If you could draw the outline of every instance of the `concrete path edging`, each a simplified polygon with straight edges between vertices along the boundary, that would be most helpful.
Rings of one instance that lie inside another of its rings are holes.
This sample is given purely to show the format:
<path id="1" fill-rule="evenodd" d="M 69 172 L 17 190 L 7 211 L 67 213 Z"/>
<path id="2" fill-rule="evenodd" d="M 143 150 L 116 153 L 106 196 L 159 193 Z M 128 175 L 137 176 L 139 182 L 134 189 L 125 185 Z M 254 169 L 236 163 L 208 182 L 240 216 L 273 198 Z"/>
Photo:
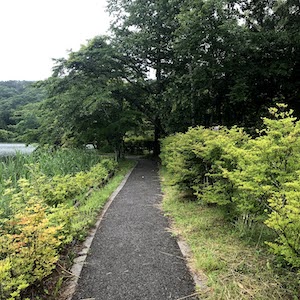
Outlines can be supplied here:
<path id="1" fill-rule="evenodd" d="M 60 296 L 60 300 L 71 300 L 76 288 L 82 269 L 84 265 L 90 248 L 95 235 L 97 230 L 98 229 L 103 218 L 108 209 L 115 198 L 122 189 L 126 183 L 129 177 L 136 166 L 138 162 L 136 162 L 135 166 L 127 173 L 122 181 L 115 191 L 113 192 L 104 206 L 99 216 L 98 217 L 94 227 L 89 233 L 88 237 L 86 239 L 83 244 L 83 248 L 78 254 L 80 255 L 74 259 L 74 262 L 70 272 L 72 274 L 72 278 L 64 288 L 62 293 Z"/>

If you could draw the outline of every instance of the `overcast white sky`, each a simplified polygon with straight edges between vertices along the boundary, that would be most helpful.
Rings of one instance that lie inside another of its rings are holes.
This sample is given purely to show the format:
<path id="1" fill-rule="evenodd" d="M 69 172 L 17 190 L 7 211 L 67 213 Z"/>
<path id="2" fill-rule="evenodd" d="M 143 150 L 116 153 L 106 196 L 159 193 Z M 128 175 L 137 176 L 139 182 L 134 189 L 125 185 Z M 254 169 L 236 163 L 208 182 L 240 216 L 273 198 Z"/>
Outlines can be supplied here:
<path id="1" fill-rule="evenodd" d="M 0 81 L 11 80 L 43 80 L 50 76 L 53 65 L 52 58 L 67 57 L 67 50 L 78 50 L 81 44 L 86 44 L 86 40 L 90 39 L 97 35 L 105 34 L 109 27 L 109 17 L 105 10 L 106 0 L 0 0 Z"/>

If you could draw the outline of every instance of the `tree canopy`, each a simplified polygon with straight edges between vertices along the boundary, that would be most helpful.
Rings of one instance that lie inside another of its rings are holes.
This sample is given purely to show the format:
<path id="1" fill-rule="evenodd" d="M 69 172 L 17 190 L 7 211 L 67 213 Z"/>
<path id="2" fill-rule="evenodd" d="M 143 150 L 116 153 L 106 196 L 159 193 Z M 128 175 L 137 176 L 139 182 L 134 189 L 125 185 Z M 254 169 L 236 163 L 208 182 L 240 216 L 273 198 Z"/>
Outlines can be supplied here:
<path id="1" fill-rule="evenodd" d="M 134 0 L 108 0 L 108 10 L 113 19 L 110 36 L 97 36 L 84 45 L 77 52 L 70 52 L 67 58 L 57 59 L 52 77 L 36 85 L 47 90 L 47 96 L 32 116 L 29 111 L 33 108 L 21 110 L 22 119 L 15 118 L 16 131 L 21 135 L 21 128 L 28 126 L 32 129 L 27 139 L 37 139 L 42 143 L 61 145 L 80 145 L 91 143 L 100 146 L 108 142 L 119 154 L 124 138 L 130 132 L 153 131 L 154 153 L 159 153 L 159 138 L 174 132 L 185 131 L 191 126 L 202 125 L 208 127 L 218 125 L 237 125 L 245 127 L 249 132 L 261 122 L 261 117 L 271 105 L 280 99 L 289 104 L 295 111 L 296 116 L 300 114 L 299 99 L 300 94 L 299 53 L 300 43 L 299 22 L 299 2 L 295 0 L 250 1 L 242 0 L 155 0 L 148 1 Z M 12 91 L 6 86 L 1 93 L 9 98 Z M 6 129 L 3 122 L 7 110 L 2 110 L 2 129 Z"/>

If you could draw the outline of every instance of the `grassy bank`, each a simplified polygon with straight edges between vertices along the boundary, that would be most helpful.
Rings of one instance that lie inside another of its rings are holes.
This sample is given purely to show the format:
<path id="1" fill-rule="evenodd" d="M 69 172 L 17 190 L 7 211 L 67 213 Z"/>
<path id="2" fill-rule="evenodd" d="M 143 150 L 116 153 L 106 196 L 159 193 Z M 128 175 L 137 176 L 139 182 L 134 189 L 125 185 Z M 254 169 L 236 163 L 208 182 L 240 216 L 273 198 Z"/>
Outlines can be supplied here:
<path id="1" fill-rule="evenodd" d="M 85 171 L 89 169 L 100 161 L 101 157 L 97 151 L 89 151 L 77 149 L 64 149 L 56 151 L 52 151 L 45 149 L 40 149 L 31 154 L 26 154 L 18 153 L 14 156 L 0 157 L 0 191 L 4 189 L 4 185 L 7 180 L 11 181 L 14 186 L 19 178 L 28 178 L 30 175 L 30 166 L 39 164 L 39 170 L 44 174 L 48 176 L 75 174 L 76 172 Z"/>
<path id="2" fill-rule="evenodd" d="M 50 299 L 50 295 L 58 293 L 52 290 L 58 290 L 64 276 L 58 275 L 52 276 L 55 269 L 66 270 L 76 253 L 75 249 L 85 237 L 89 229 L 95 222 L 97 215 L 112 192 L 132 166 L 133 162 L 124 161 L 118 164 L 110 158 L 101 157 L 99 154 L 90 152 L 77 152 L 66 150 L 53 153 L 42 153 L 40 157 L 24 156 L 20 155 L 2 163 L 11 166 L 11 176 L 4 177 L 0 202 L 0 300 L 8 299 L 12 300 L 23 299 Z M 41 292 L 47 296 L 35 296 Z M 48 278 L 50 283 L 46 284 Z"/>
<path id="3" fill-rule="evenodd" d="M 79 226 L 84 226 L 85 230 L 81 230 L 81 234 L 78 240 L 73 242 L 73 244 L 65 251 L 56 267 L 56 268 L 51 277 L 47 278 L 39 288 L 39 299 L 55 300 L 60 299 L 60 296 L 64 291 L 67 286 L 68 280 L 72 277 L 68 270 L 72 267 L 73 261 L 78 255 L 77 253 L 81 250 L 81 246 L 88 233 L 90 228 L 94 226 L 98 216 L 111 195 L 117 188 L 131 168 L 134 166 L 135 162 L 131 160 L 125 160 L 120 162 L 117 170 L 115 174 L 103 188 L 94 190 L 87 199 L 84 206 L 79 207 L 79 213 L 77 216 L 77 224 L 82 224 Z M 29 293 L 36 293 L 36 287 L 34 287 Z"/>
<path id="4" fill-rule="evenodd" d="M 299 277 L 280 260 L 269 253 L 263 243 L 258 229 L 248 229 L 228 223 L 224 217 L 224 213 L 219 207 L 211 206 L 203 206 L 180 193 L 175 187 L 169 185 L 170 176 L 163 169 L 161 172 L 164 196 L 163 207 L 164 212 L 172 219 L 172 230 L 174 234 L 184 239 L 191 248 L 192 256 L 190 260 L 191 267 L 208 286 L 199 290 L 200 299 L 222 300 L 249 299 L 261 300 L 278 299 L 299 299 Z"/>

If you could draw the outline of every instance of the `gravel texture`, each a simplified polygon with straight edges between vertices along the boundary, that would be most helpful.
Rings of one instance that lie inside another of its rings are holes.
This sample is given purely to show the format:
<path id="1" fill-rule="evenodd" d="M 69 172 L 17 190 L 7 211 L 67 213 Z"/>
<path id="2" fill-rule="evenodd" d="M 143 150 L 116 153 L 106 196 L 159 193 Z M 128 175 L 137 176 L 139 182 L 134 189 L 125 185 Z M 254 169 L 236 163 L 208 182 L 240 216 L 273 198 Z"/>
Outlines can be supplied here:
<path id="1" fill-rule="evenodd" d="M 189 299 L 199 299 L 194 296 L 186 297 L 195 293 L 194 283 L 175 239 L 168 231 L 168 222 L 158 207 L 162 198 L 157 166 L 154 161 L 141 159 L 131 174 L 123 188 L 113 201 L 105 215 L 97 231 L 93 241 L 74 294 L 72 300 L 86 299 L 105 300 L 133 300 L 138 299 L 142 300 Z"/>

